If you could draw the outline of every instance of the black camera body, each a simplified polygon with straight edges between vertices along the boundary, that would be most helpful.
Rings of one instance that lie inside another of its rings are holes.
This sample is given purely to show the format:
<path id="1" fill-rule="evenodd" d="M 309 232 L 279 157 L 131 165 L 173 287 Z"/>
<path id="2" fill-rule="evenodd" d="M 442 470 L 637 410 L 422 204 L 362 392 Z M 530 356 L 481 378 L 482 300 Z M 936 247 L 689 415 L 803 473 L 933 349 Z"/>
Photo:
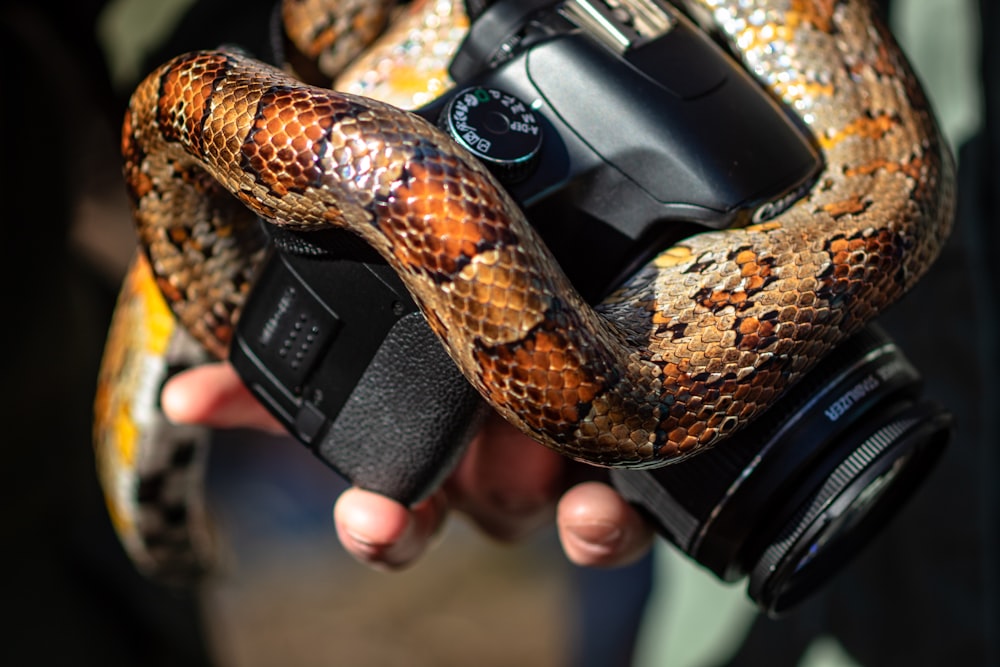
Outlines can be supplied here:
<path id="1" fill-rule="evenodd" d="M 628 34 L 634 44 L 616 51 L 600 30 L 576 24 L 565 7 L 582 3 L 547 0 L 517 0 L 492 4 L 476 20 L 454 60 L 455 90 L 416 112 L 450 132 L 457 141 L 486 163 L 519 203 L 583 295 L 596 302 L 666 244 L 691 232 L 692 224 L 718 229 L 745 221 L 805 187 L 821 165 L 813 146 L 757 84 L 707 37 L 671 11 L 651 35 Z M 473 429 L 479 401 L 425 323 L 396 274 L 372 251 L 346 231 L 296 233 L 270 229 L 275 247 L 241 316 L 230 359 L 254 393 L 303 442 L 353 483 L 412 504 L 434 489 Z"/>
<path id="2" fill-rule="evenodd" d="M 772 217 L 810 188 L 823 163 L 808 133 L 728 55 L 671 6 L 652 0 L 499 0 L 480 10 L 450 68 L 457 87 L 417 112 L 440 127 L 487 166 L 514 197 L 581 293 L 595 304 L 667 245 L 700 230 L 726 228 Z M 485 412 L 483 403 L 452 362 L 395 274 L 377 254 L 347 231 L 299 233 L 270 229 L 275 246 L 239 320 L 230 359 L 252 392 L 317 456 L 354 484 L 411 504 L 427 496 L 452 469 Z M 828 500 L 816 501 L 825 479 L 852 454 L 816 444 L 817 455 L 796 455 L 767 478 L 768 485 L 737 483 L 763 450 L 789 450 L 790 426 L 822 400 L 839 400 L 838 385 L 820 382 L 817 397 L 776 412 L 778 423 L 730 448 L 739 460 L 728 460 L 710 498 L 685 487 L 685 469 L 701 460 L 711 470 L 715 451 L 661 472 L 612 471 L 612 482 L 658 525 L 662 534 L 724 579 L 733 580 L 760 569 L 750 595 L 772 613 L 805 596 L 821 580 L 802 576 L 782 559 L 801 558 L 793 547 L 773 554 L 773 540 L 807 520 L 791 542 L 830 536 L 816 522 L 833 522 Z M 838 438 L 861 415 L 890 400 L 893 415 L 913 409 L 919 376 L 895 350 L 888 365 L 898 371 L 837 425 Z M 878 375 L 877 369 L 854 362 L 892 344 L 875 332 L 875 340 L 840 363 Z M 868 485 L 856 480 L 833 493 L 848 493 L 855 516 Z M 751 529 L 740 508 L 771 518 L 775 525 Z M 948 428 L 943 414 L 930 429 L 932 440 Z M 776 484 L 775 475 L 806 480 L 799 484 Z M 753 501 L 729 502 L 740 493 L 750 494 Z M 905 467 L 924 472 L 930 463 Z M 799 508 L 820 502 L 812 513 Z"/>

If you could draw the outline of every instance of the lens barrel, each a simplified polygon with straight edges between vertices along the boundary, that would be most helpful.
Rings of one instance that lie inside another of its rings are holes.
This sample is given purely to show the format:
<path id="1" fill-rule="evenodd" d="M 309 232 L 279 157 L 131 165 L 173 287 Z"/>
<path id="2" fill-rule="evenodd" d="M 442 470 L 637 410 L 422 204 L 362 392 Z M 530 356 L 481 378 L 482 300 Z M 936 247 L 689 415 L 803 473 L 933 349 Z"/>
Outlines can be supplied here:
<path id="1" fill-rule="evenodd" d="M 780 616 L 828 582 L 895 514 L 926 477 L 951 437 L 952 418 L 941 406 L 921 399 L 921 376 L 895 344 L 877 325 L 870 325 L 831 352 L 762 417 L 708 452 L 657 470 L 611 471 L 612 482 L 626 498 L 644 510 L 668 540 L 724 581 L 734 582 L 748 576 L 748 595 L 770 616 Z"/>

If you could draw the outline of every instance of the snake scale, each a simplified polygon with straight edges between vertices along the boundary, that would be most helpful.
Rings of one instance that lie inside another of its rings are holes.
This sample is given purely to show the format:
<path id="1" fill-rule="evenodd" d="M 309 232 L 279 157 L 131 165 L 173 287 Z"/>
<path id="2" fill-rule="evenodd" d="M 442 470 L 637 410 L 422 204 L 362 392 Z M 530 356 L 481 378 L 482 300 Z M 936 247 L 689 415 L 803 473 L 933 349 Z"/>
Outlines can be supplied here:
<path id="1" fill-rule="evenodd" d="M 572 458 L 604 466 L 648 467 L 676 461 L 715 445 L 763 412 L 829 350 L 905 293 L 931 265 L 950 230 L 954 204 L 953 163 L 919 83 L 885 26 L 865 0 L 703 0 L 687 3 L 691 17 L 723 36 L 748 69 L 810 127 L 824 156 L 825 168 L 810 193 L 772 220 L 737 229 L 699 234 L 666 249 L 599 305 L 592 308 L 576 293 L 512 200 L 482 167 L 436 128 L 395 106 L 378 101 L 370 73 L 387 51 L 413 41 L 416 24 L 449 31 L 452 47 L 468 23 L 459 3 L 425 1 L 409 7 L 368 54 L 335 57 L 364 64 L 359 73 L 337 81 L 337 91 L 304 85 L 288 74 L 231 51 L 206 51 L 182 55 L 149 74 L 133 95 L 123 129 L 124 168 L 142 250 L 122 291 L 99 384 L 96 436 L 101 474 L 114 522 L 135 561 L 152 574 L 196 571 L 210 549 L 199 492 L 204 433 L 167 423 L 155 411 L 158 384 L 170 364 L 197 359 L 202 350 L 223 359 L 243 299 L 251 288 L 263 241 L 255 216 L 298 229 L 347 226 L 372 246 L 395 268 L 465 376 L 495 409 L 527 435 Z M 358 19 L 327 22 L 337 36 Z M 357 2 L 333 3 L 353 18 Z"/>

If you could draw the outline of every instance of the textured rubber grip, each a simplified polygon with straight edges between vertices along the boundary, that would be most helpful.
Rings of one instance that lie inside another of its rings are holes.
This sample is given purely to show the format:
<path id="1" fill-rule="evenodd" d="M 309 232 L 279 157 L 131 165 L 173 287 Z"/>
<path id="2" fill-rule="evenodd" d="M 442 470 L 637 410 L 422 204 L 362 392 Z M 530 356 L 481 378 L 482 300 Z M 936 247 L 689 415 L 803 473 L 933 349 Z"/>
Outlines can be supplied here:
<path id="1" fill-rule="evenodd" d="M 453 467 L 487 408 L 458 370 L 393 271 L 351 235 L 335 230 L 300 237 L 289 233 L 275 234 L 276 249 L 264 266 L 240 318 L 229 359 L 253 394 L 288 428 L 289 432 L 350 482 L 410 505 L 428 496 Z"/>
<path id="2" fill-rule="evenodd" d="M 356 485 L 388 496 L 407 504 L 419 501 L 435 489 L 454 466 L 487 410 L 478 394 L 461 374 L 420 313 L 411 313 L 403 318 L 392 328 L 325 437 L 315 445 L 316 454 Z"/>

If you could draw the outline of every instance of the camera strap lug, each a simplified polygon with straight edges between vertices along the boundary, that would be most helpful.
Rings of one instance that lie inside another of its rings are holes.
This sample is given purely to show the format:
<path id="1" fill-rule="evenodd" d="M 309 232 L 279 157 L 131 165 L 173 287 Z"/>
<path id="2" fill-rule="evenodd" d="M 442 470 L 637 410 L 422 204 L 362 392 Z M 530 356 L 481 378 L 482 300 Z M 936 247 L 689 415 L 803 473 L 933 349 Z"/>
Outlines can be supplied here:
<path id="1" fill-rule="evenodd" d="M 560 7 L 560 13 L 573 23 L 593 36 L 614 51 L 620 54 L 654 40 L 668 33 L 674 27 L 676 20 L 662 5 L 654 0 L 566 0 Z"/>

